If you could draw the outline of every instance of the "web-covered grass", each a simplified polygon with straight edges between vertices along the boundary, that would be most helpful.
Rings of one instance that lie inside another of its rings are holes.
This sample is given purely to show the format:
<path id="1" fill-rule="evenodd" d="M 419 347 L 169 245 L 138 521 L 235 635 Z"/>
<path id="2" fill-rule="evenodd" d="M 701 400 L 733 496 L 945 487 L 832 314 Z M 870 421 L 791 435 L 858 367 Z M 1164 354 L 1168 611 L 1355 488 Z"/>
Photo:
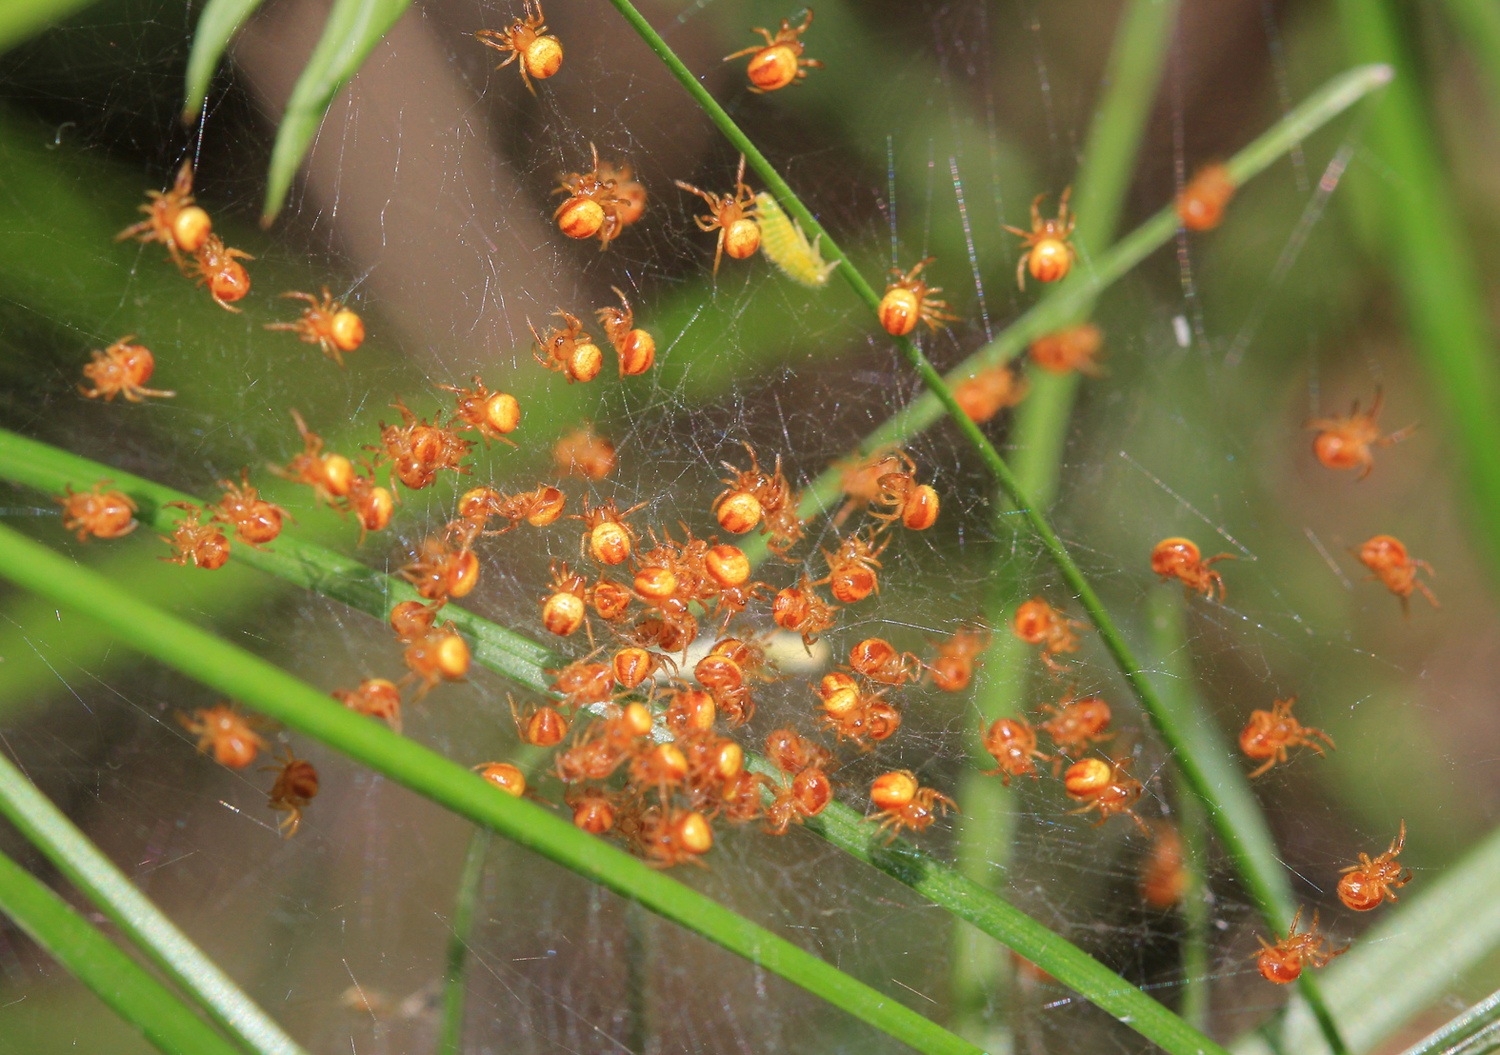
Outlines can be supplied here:
<path id="1" fill-rule="evenodd" d="M 190 19 L 178 9 L 134 2 L 99 7 L 21 52 L 7 77 L 1 174 L 14 208 L 3 253 L 6 426 L 198 494 L 246 464 L 310 537 L 353 551 L 354 531 L 263 471 L 297 452 L 289 406 L 341 450 L 372 442 L 394 393 L 428 417 L 475 372 L 522 399 L 521 449 L 478 450 L 468 477 L 415 494 L 357 556 L 385 570 L 450 517 L 455 493 L 476 481 L 518 490 L 549 478 L 552 441 L 587 421 L 617 444 L 621 468 L 605 483 L 564 489 L 648 506 L 636 522 L 710 533 L 721 458 L 743 464 L 742 440 L 805 483 L 916 396 L 920 384 L 847 290 L 797 288 L 759 257 L 709 273 L 711 250 L 672 179 L 727 191 L 736 158 L 604 4 L 548 8 L 569 57 L 535 98 L 464 33 L 508 21 L 513 11 L 435 2 L 406 16 L 328 117 L 284 218 L 265 234 L 253 229 L 270 123 L 322 21 L 315 5 L 272 5 L 244 31 L 197 141 L 174 122 Z M 1085 383 L 1063 455 L 1054 523 L 1115 617 L 1155 670 L 1181 673 L 1230 737 L 1251 709 L 1297 693 L 1299 715 L 1340 744 L 1327 760 L 1304 754 L 1255 782 L 1299 897 L 1342 942 L 1367 925 L 1332 898 L 1338 868 L 1384 846 L 1404 817 L 1416 893 L 1494 823 L 1493 607 L 1454 504 L 1449 454 L 1359 238 L 1368 215 L 1306 208 L 1328 161 L 1360 147 L 1361 128 L 1344 125 L 1306 144 L 1304 170 L 1284 162 L 1237 200 L 1223 229 L 1158 254 L 1100 302 L 1108 374 Z M 135 660 L 24 597 L 11 597 L 1 638 L 5 743 L 29 774 L 312 1051 L 426 1050 L 436 1029 L 446 941 L 468 826 L 317 746 L 293 739 L 324 783 L 295 840 L 277 841 L 262 774 L 231 774 L 194 755 L 173 714 L 217 701 L 199 686 Z M 1055 7 L 821 5 L 807 45 L 828 68 L 769 98 L 744 93 L 738 63 L 710 75 L 711 87 L 868 275 L 926 257 L 963 323 L 923 344 L 940 368 L 970 353 L 1032 301 L 1014 286 L 1015 241 L 997 228 L 1071 182 L 1113 21 Z M 470 948 L 468 1051 L 896 1049 L 895 1044 L 776 979 L 527 853 L 496 843 L 484 873 Z M 1254 972 L 1256 913 L 1224 864 L 1210 859 L 1206 971 L 1183 970 L 1184 916 L 1144 905 L 1137 889 L 1146 842 L 1125 819 L 1092 829 L 1049 775 L 1007 797 L 1008 835 L 987 853 L 1006 897 L 1172 1006 L 1191 980 L 1210 986 L 1209 1033 L 1226 1041 L 1268 1016 L 1286 997 Z M 809 681 L 868 635 L 929 655 L 928 641 L 1040 592 L 1061 606 L 1060 578 L 1022 526 L 1007 532 L 991 481 L 952 425 L 939 424 L 907 447 L 945 503 L 935 529 L 895 534 L 876 598 L 844 612 L 827 659 L 761 692 L 745 744 L 787 721 L 813 726 Z M 678 877 L 940 1022 L 954 1015 L 951 979 L 962 950 L 943 912 L 801 830 L 782 838 L 722 827 L 707 870 Z M 1177 41 L 1126 213 L 1143 217 L 1171 198 L 1175 173 L 1235 149 L 1280 115 L 1279 82 L 1296 98 L 1336 67 L 1320 10 L 1223 7 L 1226 44 L 1189 16 Z M 402 672 L 398 645 L 376 620 L 232 567 L 215 576 L 158 565 L 154 538 L 76 547 L 35 495 L 16 491 L 4 504 L 19 524 L 326 689 Z M 869 755 L 843 748 L 839 799 L 861 809 L 874 774 L 906 767 L 944 791 L 990 760 L 966 753 L 990 691 L 1006 685 L 1031 715 L 1075 684 L 1115 708 L 1113 756 L 1132 755 L 1148 820 L 1180 817 L 1170 760 L 1090 632 L 1068 678 L 1051 679 L 1029 651 L 987 662 L 970 694 L 902 689 L 903 729 Z M 230 239 L 257 255 L 243 317 L 220 312 L 148 249 L 108 241 L 186 153 L 198 158 L 200 194 Z M 569 387 L 531 362 L 526 322 L 612 304 L 611 284 L 625 289 L 660 349 L 651 375 Z M 1022 1051 L 1143 1043 L 1069 992 L 1017 965 L 978 1014 Z M 633 167 L 652 195 L 649 214 L 605 252 L 561 238 L 549 221 L 554 175 L 583 165 L 590 144 Z M 406 734 L 467 765 L 515 753 L 504 679 L 478 669 L 407 710 Z M 577 560 L 577 532 L 561 525 L 483 545 L 484 578 L 465 606 L 546 645 L 537 604 L 551 559 Z M 106 1036 L 103 1013 L 7 931 L 8 1030 L 35 1051 Z M 1226 605 L 1187 604 L 1183 650 L 1153 654 L 1154 541 L 1178 533 L 1233 554 Z M 1315 464 L 1301 422 L 1370 395 L 1384 385 L 1386 425 L 1425 424 L 1358 485 Z M 292 315 L 275 293 L 328 285 L 358 306 L 372 336 L 343 371 L 264 323 Z M 692 68 L 704 70 L 792 11 L 720 2 L 647 12 Z M 139 332 L 177 399 L 144 407 L 87 404 L 72 388 L 88 349 Z M 1437 565 L 1440 612 L 1417 602 L 1410 621 L 1347 551 L 1382 531 Z M 918 842 L 944 859 L 956 855 L 953 825 L 940 822 Z M 795 552 L 820 576 L 826 517 Z M 1459 1000 L 1493 987 L 1482 972 L 1451 984 Z M 759 574 L 780 588 L 797 573 L 772 559 Z M 1009 416 L 985 428 L 1008 451 Z"/>

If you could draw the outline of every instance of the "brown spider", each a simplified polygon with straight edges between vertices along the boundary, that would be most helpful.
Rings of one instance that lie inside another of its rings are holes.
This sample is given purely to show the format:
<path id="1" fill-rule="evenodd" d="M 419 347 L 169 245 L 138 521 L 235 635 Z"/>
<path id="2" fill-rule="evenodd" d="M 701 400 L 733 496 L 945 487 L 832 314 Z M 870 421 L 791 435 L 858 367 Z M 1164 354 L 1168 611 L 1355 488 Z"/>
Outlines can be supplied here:
<path id="1" fill-rule="evenodd" d="M 630 207 L 630 202 L 617 196 L 615 181 L 602 175 L 596 147 L 591 142 L 592 168 L 586 173 L 573 172 L 559 177 L 560 185 L 553 193 L 569 195 L 553 214 L 562 232 L 572 238 L 582 239 L 599 235 L 601 252 L 624 228 L 623 211 Z"/>
<path id="2" fill-rule="evenodd" d="M 877 777 L 872 784 L 871 800 L 881 811 L 866 819 L 871 820 L 880 819 L 879 831 L 890 831 L 885 843 L 893 842 L 904 827 L 917 832 L 925 831 L 940 814 L 946 814 L 950 808 L 959 813 L 955 801 L 931 788 L 921 787 L 915 774 L 908 770 L 888 772 Z"/>
<path id="3" fill-rule="evenodd" d="M 540 0 L 525 0 L 524 9 L 526 16 L 524 20 L 517 18 L 508 29 L 502 31 L 488 30 L 475 31 L 474 36 L 486 45 L 511 54 L 496 69 L 503 68 L 520 58 L 518 68 L 529 91 L 536 94 L 530 78 L 545 79 L 558 72 L 563 56 L 563 49 L 558 37 L 547 35 Z"/>
<path id="4" fill-rule="evenodd" d="M 726 56 L 723 61 L 730 61 L 748 54 L 754 55 L 747 68 L 751 91 L 758 94 L 780 89 L 806 77 L 806 68 L 822 68 L 822 61 L 800 58 L 805 47 L 798 37 L 810 27 L 813 15 L 811 8 L 807 8 L 805 21 L 798 27 L 792 27 L 789 19 L 783 19 L 780 28 L 774 37 L 765 28 L 753 27 L 752 32 L 762 35 L 766 42 L 764 46 L 757 44 Z"/>
<path id="5" fill-rule="evenodd" d="M 84 376 L 93 383 L 93 389 L 86 389 L 80 384 L 79 391 L 88 398 L 104 397 L 107 402 L 112 402 L 116 395 L 121 395 L 129 402 L 143 402 L 146 396 L 165 398 L 176 396 L 174 391 L 153 390 L 143 387 L 154 371 L 154 356 L 145 346 L 129 344 L 136 336 L 131 334 L 118 340 L 102 351 L 92 350 L 92 362 L 84 366 Z"/>
<path id="6" fill-rule="evenodd" d="M 1319 418 L 1306 421 L 1305 428 L 1320 430 L 1314 441 L 1314 452 L 1320 463 L 1334 470 L 1361 469 L 1356 480 L 1363 480 L 1373 470 L 1374 460 L 1370 447 L 1387 447 L 1405 440 L 1419 427 L 1414 423 L 1388 435 L 1381 436 L 1377 420 L 1383 401 L 1383 392 L 1378 386 L 1369 412 L 1360 413 L 1358 399 L 1354 400 L 1348 417 Z"/>
<path id="7" fill-rule="evenodd" d="M 1316 741 L 1320 739 L 1333 749 L 1335 744 L 1322 730 L 1304 726 L 1289 713 L 1296 700 L 1294 696 L 1284 700 L 1274 700 L 1271 711 L 1253 710 L 1248 723 L 1241 733 L 1239 740 L 1242 751 L 1251 759 L 1265 759 L 1264 763 L 1248 775 L 1252 778 L 1261 775 L 1277 763 L 1286 761 L 1288 748 L 1298 746 L 1309 746 L 1321 756 L 1326 754 Z"/>
<path id="8" fill-rule="evenodd" d="M 715 277 L 722 255 L 726 250 L 733 259 L 744 259 L 753 255 L 760 246 L 761 232 L 753 214 L 755 210 L 755 196 L 743 180 L 746 157 L 742 154 L 739 161 L 734 194 L 721 197 L 679 180 L 675 182 L 678 187 L 701 197 L 709 206 L 710 214 L 692 217 L 699 228 L 705 232 L 719 231 L 713 272 Z"/>
<path id="9" fill-rule="evenodd" d="M 322 300 L 306 292 L 285 292 L 281 297 L 302 300 L 309 305 L 296 322 L 281 322 L 265 324 L 266 330 L 294 332 L 303 342 L 319 345 L 325 356 L 333 359 L 343 367 L 342 353 L 355 351 L 363 342 L 365 335 L 364 324 L 359 315 L 333 299 L 326 285 L 322 290 Z"/>
<path id="10" fill-rule="evenodd" d="M 211 521 L 206 524 L 201 521 L 206 511 L 188 502 L 168 502 L 164 506 L 184 509 L 191 514 L 176 521 L 172 536 L 158 536 L 173 547 L 173 555 L 159 559 L 185 566 L 190 565 L 208 570 L 220 569 L 228 560 L 230 553 L 230 543 L 221 530 Z"/>
<path id="11" fill-rule="evenodd" d="M 565 327 L 552 326 L 544 339 L 531 325 L 531 331 L 536 342 L 533 355 L 538 363 L 553 372 L 564 372 L 568 383 L 592 381 L 602 369 L 602 353 L 589 335 L 583 331 L 583 325 L 577 317 L 563 309 L 552 313 L 564 319 Z"/>
<path id="12" fill-rule="evenodd" d="M 268 805 L 271 809 L 288 812 L 288 816 L 281 821 L 278 828 L 287 839 L 295 835 L 300 825 L 302 810 L 318 794 L 319 782 L 317 771 L 310 762 L 295 757 L 287 745 L 285 762 L 279 765 L 261 767 L 261 771 L 273 771 L 278 773 L 270 793 Z"/>
<path id="13" fill-rule="evenodd" d="M 1262 949 L 1253 955 L 1263 977 L 1278 984 L 1285 984 L 1297 980 L 1304 966 L 1319 968 L 1335 957 L 1344 953 L 1349 946 L 1336 950 L 1318 930 L 1318 914 L 1316 910 L 1309 930 L 1300 935 L 1296 933 L 1302 911 L 1299 907 L 1286 937 L 1273 945 L 1258 936 Z M 1322 948 L 1327 941 L 1328 949 Z"/>
<path id="14" fill-rule="evenodd" d="M 1345 867 L 1337 888 L 1338 896 L 1345 906 L 1356 911 L 1367 911 L 1375 908 L 1388 898 L 1392 901 L 1399 900 L 1393 891 L 1405 885 L 1411 878 L 1410 872 L 1402 867 L 1395 859 L 1404 847 L 1405 827 L 1402 819 L 1398 838 L 1392 841 L 1388 849 L 1373 859 L 1361 852 L 1358 864 Z"/>
<path id="15" fill-rule="evenodd" d="M 1076 258 L 1075 250 L 1068 240 L 1074 228 L 1075 219 L 1069 215 L 1068 204 L 1071 187 L 1065 189 L 1060 199 L 1057 220 L 1043 220 L 1038 207 L 1046 194 L 1038 194 L 1031 206 L 1031 231 L 1025 231 L 1003 224 L 1005 230 L 1021 237 L 1027 250 L 1019 259 L 1016 272 L 1019 286 L 1024 289 L 1025 272 L 1029 270 L 1032 277 L 1044 283 L 1058 281 L 1067 275 Z"/>
<path id="16" fill-rule="evenodd" d="M 936 257 L 928 257 L 903 274 L 899 268 L 892 268 L 890 274 L 896 279 L 888 285 L 878 308 L 878 316 L 883 327 L 892 335 L 903 336 L 911 333 L 919 322 L 925 323 L 934 333 L 939 327 L 940 321 L 955 321 L 958 317 L 945 311 L 947 303 L 933 295 L 941 292 L 941 287 L 928 287 L 924 280 L 917 277 L 925 266 L 935 261 Z"/>
<path id="17" fill-rule="evenodd" d="M 193 254 L 199 250 L 211 232 L 211 219 L 203 209 L 195 204 L 191 193 L 193 177 L 191 160 L 184 160 L 177 174 L 173 188 L 166 193 L 150 190 L 146 192 L 151 201 L 139 208 L 148 218 L 125 229 L 115 236 L 116 241 L 133 238 L 142 243 L 159 242 L 166 246 L 172 259 L 184 273 L 188 275 L 188 267 L 181 253 Z"/>

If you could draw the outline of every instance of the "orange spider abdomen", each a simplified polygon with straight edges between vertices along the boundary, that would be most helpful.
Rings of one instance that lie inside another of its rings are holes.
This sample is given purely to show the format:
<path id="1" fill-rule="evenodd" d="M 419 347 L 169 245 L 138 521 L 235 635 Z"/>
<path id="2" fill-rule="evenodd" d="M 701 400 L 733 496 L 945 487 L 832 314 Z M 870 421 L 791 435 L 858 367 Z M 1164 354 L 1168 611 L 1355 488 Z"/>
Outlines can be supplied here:
<path id="1" fill-rule="evenodd" d="M 878 306 L 878 317 L 884 329 L 891 334 L 897 336 L 905 336 L 914 330 L 921 316 L 919 298 L 912 290 L 897 287 L 887 291 Z"/>
<path id="2" fill-rule="evenodd" d="M 1027 266 L 1030 274 L 1039 281 L 1048 283 L 1058 281 L 1068 275 L 1072 262 L 1070 249 L 1064 240 L 1057 238 L 1043 238 L 1031 249 Z"/>
<path id="3" fill-rule="evenodd" d="M 790 84 L 796 77 L 798 70 L 797 52 L 789 45 L 783 44 L 763 49 L 753 56 L 747 68 L 747 74 L 752 84 L 762 91 L 777 90 Z"/>
<path id="4" fill-rule="evenodd" d="M 1334 430 L 1320 432 L 1314 442 L 1314 451 L 1317 458 L 1325 467 L 1338 470 L 1344 470 L 1358 467 L 1364 463 L 1367 443 L 1351 441 L 1351 438 L 1342 432 Z"/>
<path id="5" fill-rule="evenodd" d="M 563 59 L 563 48 L 558 38 L 550 35 L 543 35 L 537 37 L 524 47 L 522 54 L 522 61 L 529 76 L 535 79 L 545 79 L 557 73 Z"/>

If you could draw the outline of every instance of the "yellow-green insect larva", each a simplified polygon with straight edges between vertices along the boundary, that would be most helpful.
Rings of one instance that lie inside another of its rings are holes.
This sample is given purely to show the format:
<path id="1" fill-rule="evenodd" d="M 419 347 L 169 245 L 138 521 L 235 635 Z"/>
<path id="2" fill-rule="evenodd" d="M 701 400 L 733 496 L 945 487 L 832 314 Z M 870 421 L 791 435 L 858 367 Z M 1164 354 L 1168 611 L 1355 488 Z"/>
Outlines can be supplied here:
<path id="1" fill-rule="evenodd" d="M 761 230 L 761 249 L 765 256 L 793 280 L 809 288 L 823 288 L 838 262 L 823 262 L 817 245 L 821 235 L 810 244 L 797 222 L 789 217 L 768 193 L 762 192 L 755 196 L 756 217 Z"/>

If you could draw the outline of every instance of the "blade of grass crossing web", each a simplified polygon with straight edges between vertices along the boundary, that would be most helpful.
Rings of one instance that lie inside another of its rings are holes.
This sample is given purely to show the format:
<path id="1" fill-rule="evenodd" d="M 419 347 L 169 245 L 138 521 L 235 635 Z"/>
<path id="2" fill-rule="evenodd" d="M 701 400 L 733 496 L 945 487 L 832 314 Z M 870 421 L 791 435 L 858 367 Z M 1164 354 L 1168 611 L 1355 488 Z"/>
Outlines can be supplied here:
<path id="1" fill-rule="evenodd" d="M 1016 949 L 1092 1001 L 1098 999 L 1144 1036 L 1171 1052 L 1222 1052 L 1206 1038 L 1193 1031 L 1189 1042 L 1175 1044 L 1180 1024 L 1151 999 L 1065 941 L 985 889 L 965 881 L 941 863 L 899 840 L 880 850 L 878 833 L 849 807 L 835 802 L 823 814 L 826 826 L 810 829 L 838 847 L 875 865 L 962 920 Z M 465 769 L 457 800 L 447 771 L 433 787 L 405 775 L 414 767 L 407 750 L 451 768 L 451 763 L 378 727 L 400 745 L 399 766 L 371 754 L 365 740 L 379 724 L 352 714 L 280 671 L 121 592 L 90 571 L 64 562 L 69 572 L 101 584 L 100 597 L 107 596 L 133 613 L 150 613 L 138 623 L 117 611 L 104 624 L 118 634 L 120 620 L 138 634 L 146 624 L 165 625 L 199 645 L 199 652 L 177 641 L 162 645 L 148 635 L 140 649 L 314 737 L 460 813 L 535 848 L 532 841 L 493 821 L 488 797 L 485 811 L 475 812 L 473 783 L 489 788 Z M 79 487 L 107 475 L 142 505 L 138 516 L 148 523 L 160 516 L 159 501 L 176 492 L 56 450 L 39 467 L 25 463 L 26 454 L 46 446 L 0 430 L 0 476 L 56 492 L 67 482 Z M 302 543 L 295 548 L 296 559 L 263 566 L 276 575 L 292 569 L 297 577 L 326 586 L 349 562 L 343 557 Z M 483 639 L 507 640 L 516 636 L 450 604 L 444 612 Z M 383 618 L 405 583 L 391 582 L 388 596 L 367 586 L 351 594 L 371 605 L 362 610 Z M 98 618 L 88 586 L 73 583 L 78 610 Z M 547 682 L 537 667 L 508 675 L 541 692 Z M 307 724 L 316 717 L 321 723 L 329 712 L 343 716 L 334 732 L 322 736 Z M 220 681 L 226 669 L 203 649 L 237 658 L 233 683 Z M 0 528 L 0 540 L 58 559 L 55 555 Z M 585 854 L 586 865 L 563 864 L 596 879 L 608 869 Z M 640 863 L 591 837 L 575 833 L 595 844 L 612 860 Z M 680 922 L 685 920 L 640 897 L 654 911 Z M 746 752 L 751 764 L 769 772 L 766 762 Z M 275 673 L 271 681 L 256 681 L 255 670 Z M 383 578 L 364 568 L 356 574 L 362 579 Z M 576 833 L 572 826 L 546 813 L 548 820 Z M 0 551 L 0 575 L 12 563 Z M 355 744 L 344 741 L 346 732 L 358 733 Z M 297 687 L 295 696 L 286 695 L 285 682 Z M 50 588 L 35 591 L 57 600 Z M 275 545 L 288 549 L 286 533 Z M 39 582 L 53 586 L 42 572 Z M 770 967 L 760 950 L 761 964 Z"/>
<path id="2" fill-rule="evenodd" d="M 1500 992 L 1495 992 L 1405 1051 L 1402 1055 L 1475 1055 L 1500 1048 Z"/>
<path id="3" fill-rule="evenodd" d="M 0 912 L 12 919 L 34 941 L 153 1046 L 167 1055 L 242 1055 L 241 1051 L 219 1035 L 184 1003 L 58 896 L 8 857 L 0 853 Z"/>
<path id="4" fill-rule="evenodd" d="M 1079 217 L 1075 242 L 1086 263 L 1090 246 L 1104 246 L 1111 240 L 1136 161 L 1140 140 L 1159 84 L 1178 9 L 1177 0 L 1133 0 L 1123 11 L 1102 83 L 1106 86 L 1091 122 L 1073 203 Z M 1013 561 L 1007 546 L 997 546 L 997 567 L 992 570 L 986 608 L 989 625 L 1000 630 L 989 651 L 993 672 L 985 682 L 977 722 L 970 723 L 967 749 L 972 758 L 986 759 L 982 735 L 988 720 L 1015 713 L 1026 681 L 1022 644 L 1004 629 L 1006 611 L 1017 601 Z M 959 792 L 966 811 L 958 821 L 957 871 L 982 885 L 1009 859 L 1011 793 L 1008 787 L 996 777 L 971 768 L 963 773 Z M 957 1030 L 972 1039 L 991 1036 L 985 1013 L 997 986 L 1005 981 L 1010 966 L 1006 952 L 992 943 L 975 941 L 971 928 L 955 926 L 951 979 Z M 1019 421 L 1010 439 L 1030 456 L 1027 465 L 1018 465 L 1018 479 L 1035 500 L 1050 508 L 1061 457 L 1034 456 L 1045 446 L 1042 434 L 1063 435 L 1075 387 L 1051 384 L 1031 394 L 1027 417 Z M 997 525 L 997 538 L 1009 533 L 1006 525 Z"/>
<path id="5" fill-rule="evenodd" d="M 821 998 L 871 1026 L 925 1053 L 978 1053 L 978 1049 L 896 1001 L 600 839 L 586 834 L 542 806 L 504 793 L 464 767 L 349 710 L 275 666 L 125 593 L 103 578 L 10 529 L 0 526 L 0 574 L 20 587 L 51 598 L 106 625 L 126 644 L 380 773 L 415 792 L 667 918 Z M 0 807 L 76 883 L 88 887 L 94 868 L 114 869 L 7 761 L 0 759 Z M 159 931 L 144 929 L 131 934 L 150 953 L 161 955 Z M 143 898 L 121 877 L 117 897 Z M 199 970 L 213 968 L 205 959 Z"/>
<path id="6" fill-rule="evenodd" d="M 0 753 L 0 810 L 59 870 L 81 892 L 172 980 L 247 1050 L 263 1055 L 307 1055 L 298 1045 L 146 897 L 54 804 L 38 791 L 8 757 Z M 19 560 L 39 559 L 54 569 L 75 570 L 112 591 L 118 589 L 94 573 L 81 570 L 56 554 L 25 539 L 8 528 L 0 527 L 0 565 L 8 578 Z M 2 542 L 20 542 L 21 549 L 4 546 Z"/>
<path id="7" fill-rule="evenodd" d="M 183 121 L 189 123 L 196 120 L 204 104 L 209 87 L 220 60 L 233 36 L 264 0 L 207 0 L 196 24 L 185 76 L 186 85 Z"/>
<path id="8" fill-rule="evenodd" d="M 463 1030 L 469 956 L 469 946 L 479 889 L 482 882 L 492 834 L 489 828 L 479 827 L 472 834 L 467 850 L 451 920 L 445 981 L 442 1022 L 437 1050 L 439 1055 L 459 1055 L 462 1049 Z"/>
<path id="9" fill-rule="evenodd" d="M 412 0 L 335 0 L 321 36 L 294 87 L 280 122 L 271 156 L 262 225 L 269 226 L 282 207 L 293 180 L 335 96 L 407 8 Z"/>
<path id="10" fill-rule="evenodd" d="M 1162 702 L 1100 600 L 1042 512 L 986 437 L 959 406 L 946 382 L 914 342 L 898 337 L 895 341 L 935 400 L 974 449 L 1011 502 L 1016 506 L 1076 597 L 1140 703 L 1174 753 L 1193 793 L 1202 799 L 1231 858 L 1270 927 L 1281 932 L 1291 920 L 1280 863 L 1274 854 L 1264 854 L 1255 839 L 1242 840 L 1235 827 L 1239 822 L 1264 827 L 1264 822 L 1238 771 L 1225 786 L 1210 782 L 1205 766 L 1191 755 L 1194 748 L 1208 746 L 1191 726 L 1195 716 L 1174 713 Z M 809 236 L 820 237 L 827 257 L 838 262 L 837 271 L 873 312 L 878 312 L 879 297 L 781 177 L 628 0 L 610 0 L 733 144 L 744 153 L 750 165 Z M 1281 149 L 1306 138 L 1310 115 L 1323 113 L 1331 100 L 1344 104 L 1326 113 L 1329 117 L 1390 78 L 1390 67 L 1377 65 L 1354 70 L 1331 82 L 1276 126 L 1295 133 Z M 1229 162 L 1230 174 L 1239 185 L 1277 156 L 1263 137 Z M 1175 210 L 1170 206 L 1119 245 L 1138 243 L 1143 258 L 1147 243 L 1159 237 L 1163 243 L 1176 228 Z M 1343 1052 L 1343 1042 L 1309 975 L 1299 983 L 1335 1053 Z M 1077 284 L 1093 297 L 1100 283 L 1085 271 Z"/>
<path id="11" fill-rule="evenodd" d="M 1492 578 L 1500 582 L 1500 459 L 1493 454 L 1500 439 L 1500 369 L 1488 308 L 1453 189 L 1433 131 L 1437 124 L 1398 21 L 1397 6 L 1382 0 L 1339 0 L 1338 9 L 1347 50 L 1361 60 L 1386 62 L 1400 72 L 1370 120 L 1367 147 L 1376 165 L 1351 173 L 1349 193 L 1360 196 L 1366 212 L 1379 218 L 1375 233 L 1395 279 L 1418 356 L 1423 363 L 1441 411 L 1437 427 L 1447 431 L 1460 456 L 1474 535 L 1481 540 Z"/>

